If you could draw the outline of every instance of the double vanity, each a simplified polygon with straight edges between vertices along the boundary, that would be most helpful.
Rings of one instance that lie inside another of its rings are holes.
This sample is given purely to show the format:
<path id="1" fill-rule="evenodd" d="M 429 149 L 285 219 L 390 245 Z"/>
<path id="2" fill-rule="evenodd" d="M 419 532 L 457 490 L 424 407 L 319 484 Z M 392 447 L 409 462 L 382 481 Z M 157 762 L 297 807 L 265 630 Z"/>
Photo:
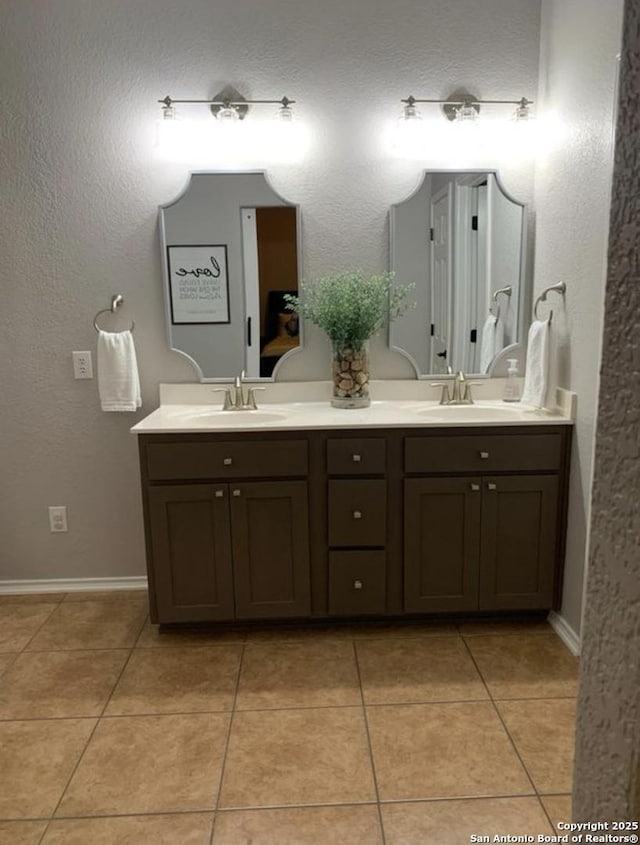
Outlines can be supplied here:
<path id="1" fill-rule="evenodd" d="M 161 385 L 161 406 L 133 428 L 139 443 L 152 622 L 161 623 L 261 620 L 408 617 L 427 614 L 477 614 L 544 611 L 558 606 L 561 587 L 572 419 L 571 395 L 558 390 L 560 406 L 551 413 L 485 398 L 472 405 L 439 405 L 436 393 L 423 382 L 373 382 L 371 407 L 360 410 L 333 409 L 328 402 L 329 385 L 321 382 L 298 385 L 269 383 L 258 410 L 224 411 L 210 384 Z M 499 396 L 501 379 L 486 381 Z"/>

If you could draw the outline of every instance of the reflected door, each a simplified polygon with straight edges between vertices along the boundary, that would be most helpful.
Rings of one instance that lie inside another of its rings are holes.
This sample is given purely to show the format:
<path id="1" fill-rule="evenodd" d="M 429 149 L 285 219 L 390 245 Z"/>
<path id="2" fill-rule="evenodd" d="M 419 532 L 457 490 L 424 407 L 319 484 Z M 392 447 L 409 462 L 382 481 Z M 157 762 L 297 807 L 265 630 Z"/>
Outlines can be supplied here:
<path id="1" fill-rule="evenodd" d="M 451 337 L 452 269 L 452 186 L 448 185 L 444 191 L 434 196 L 431 207 L 431 266 L 432 270 L 431 309 L 432 315 L 430 368 L 434 374 L 446 373 Z"/>

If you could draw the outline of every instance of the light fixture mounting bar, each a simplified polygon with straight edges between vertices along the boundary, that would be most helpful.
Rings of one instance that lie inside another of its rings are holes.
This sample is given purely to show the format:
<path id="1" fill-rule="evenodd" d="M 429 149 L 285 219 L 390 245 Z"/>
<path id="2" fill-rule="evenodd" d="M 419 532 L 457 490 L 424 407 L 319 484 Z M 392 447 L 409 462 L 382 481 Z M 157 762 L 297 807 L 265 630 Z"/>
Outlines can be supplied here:
<path id="1" fill-rule="evenodd" d="M 454 99 L 441 99 L 415 98 L 411 95 L 407 98 L 401 99 L 402 103 L 412 106 L 416 103 L 422 103 L 458 105 L 491 104 L 510 104 L 524 106 L 531 105 L 534 101 L 524 97 L 517 100 L 487 99 L 481 99 L 473 97 Z"/>
<path id="2" fill-rule="evenodd" d="M 285 96 L 279 99 L 249 100 L 232 100 L 210 99 L 175 99 L 167 95 L 166 97 L 157 101 L 167 107 L 170 107 L 175 104 L 202 104 L 224 106 L 240 106 L 254 104 L 278 104 L 286 107 L 297 102 L 290 99 Z"/>

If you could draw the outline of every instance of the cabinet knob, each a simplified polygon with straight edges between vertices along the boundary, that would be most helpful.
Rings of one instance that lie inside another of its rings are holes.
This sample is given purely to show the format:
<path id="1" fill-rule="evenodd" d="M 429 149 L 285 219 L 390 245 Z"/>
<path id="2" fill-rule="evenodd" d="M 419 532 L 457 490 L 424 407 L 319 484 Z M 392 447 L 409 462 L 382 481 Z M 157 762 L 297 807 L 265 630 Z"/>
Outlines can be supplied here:
<path id="1" fill-rule="evenodd" d="M 487 488 L 488 490 L 493 491 L 497 490 L 497 485 L 494 483 L 489 482 L 488 484 L 487 482 Z"/>
<path id="2" fill-rule="evenodd" d="M 234 497 L 238 497 L 241 496 L 241 492 L 239 489 L 235 489 L 231 492 Z"/>
<path id="3" fill-rule="evenodd" d="M 362 517 L 362 512 L 358 510 L 354 510 L 352 515 L 353 517 L 353 519 L 361 519 Z"/>
<path id="4" fill-rule="evenodd" d="M 359 454 L 354 454 L 356 453 L 352 454 L 352 461 L 358 463 L 361 461 L 361 455 Z"/>
<path id="5" fill-rule="evenodd" d="M 231 466 L 233 462 L 233 459 L 230 457 L 225 457 L 223 460 L 223 464 L 226 466 Z"/>
<path id="6" fill-rule="evenodd" d="M 363 582 L 360 580 L 355 580 L 353 586 L 354 590 L 362 590 L 363 588 Z"/>
<path id="7" fill-rule="evenodd" d="M 488 459 L 489 457 L 489 452 L 485 451 L 480 451 L 479 453 L 479 457 L 482 459 Z"/>
<path id="8" fill-rule="evenodd" d="M 470 485 L 470 489 L 473 491 L 479 491 L 480 489 L 480 485 L 476 483 L 471 483 Z"/>
<path id="9" fill-rule="evenodd" d="M 223 498 L 224 496 L 224 491 L 222 490 L 216 490 L 215 493 L 215 497 L 219 498 Z"/>

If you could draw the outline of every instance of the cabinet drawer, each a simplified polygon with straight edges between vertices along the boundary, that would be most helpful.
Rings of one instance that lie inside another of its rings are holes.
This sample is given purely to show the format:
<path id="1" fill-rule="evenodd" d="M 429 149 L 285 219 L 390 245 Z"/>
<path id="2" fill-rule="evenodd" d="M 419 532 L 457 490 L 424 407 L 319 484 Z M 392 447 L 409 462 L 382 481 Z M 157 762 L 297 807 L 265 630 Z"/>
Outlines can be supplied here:
<path id="1" fill-rule="evenodd" d="M 384 551 L 335 551 L 329 553 L 329 615 L 351 615 L 384 613 L 386 609 L 386 556 Z"/>
<path id="2" fill-rule="evenodd" d="M 383 474 L 386 469 L 386 442 L 384 438 L 358 438 L 354 439 L 328 439 L 327 444 L 327 470 L 330 475 L 354 475 Z"/>
<path id="3" fill-rule="evenodd" d="M 243 442 L 239 441 L 219 442 L 150 443 L 146 449 L 146 463 L 149 480 L 212 479 L 262 477 L 280 477 L 306 475 L 308 467 L 307 443 L 304 439 L 291 441 Z"/>
<path id="4" fill-rule="evenodd" d="M 384 546 L 386 542 L 386 482 L 382 480 L 334 480 L 329 482 L 328 522 L 329 546 Z"/>
<path id="5" fill-rule="evenodd" d="M 561 460 L 561 434 L 483 435 L 412 437 L 405 438 L 405 471 L 411 473 L 524 471 L 535 470 L 558 470 Z"/>

